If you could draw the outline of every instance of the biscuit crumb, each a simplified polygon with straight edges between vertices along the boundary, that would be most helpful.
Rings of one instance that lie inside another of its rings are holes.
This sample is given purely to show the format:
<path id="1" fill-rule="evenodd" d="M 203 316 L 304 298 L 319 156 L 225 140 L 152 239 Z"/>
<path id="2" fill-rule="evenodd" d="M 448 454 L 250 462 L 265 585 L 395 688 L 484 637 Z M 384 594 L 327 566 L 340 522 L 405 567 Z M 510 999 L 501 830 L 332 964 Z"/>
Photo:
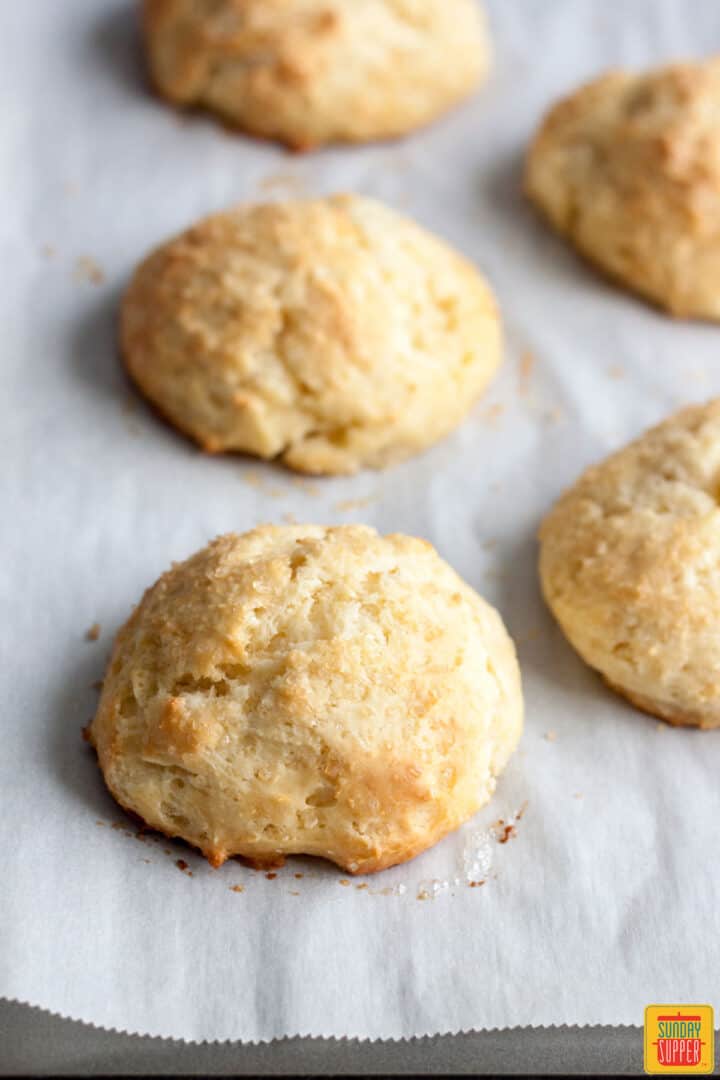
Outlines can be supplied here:
<path id="1" fill-rule="evenodd" d="M 496 403 L 489 406 L 481 412 L 481 420 L 489 426 L 494 427 L 497 423 L 505 410 L 505 406 L 501 403 Z"/>
<path id="2" fill-rule="evenodd" d="M 496 841 L 501 844 L 505 844 L 511 839 L 516 838 L 517 834 L 516 825 L 523 817 L 527 809 L 528 804 L 527 799 L 515 814 L 512 821 L 507 821 L 501 818 L 492 826 Z"/>
<path id="3" fill-rule="evenodd" d="M 528 350 L 522 354 L 519 363 L 518 374 L 519 394 L 524 397 L 528 391 L 528 386 L 536 361 L 534 354 Z"/>
<path id="4" fill-rule="evenodd" d="M 294 875 L 295 878 L 298 879 L 298 880 L 303 878 L 304 877 L 303 873 L 299 872 L 296 872 Z"/>
<path id="5" fill-rule="evenodd" d="M 318 485 L 301 477 L 293 477 L 291 483 L 297 488 L 305 494 L 312 496 L 317 496 L 319 493 L 319 489 Z"/>
<path id="6" fill-rule="evenodd" d="M 546 410 L 543 414 L 543 421 L 549 425 L 554 425 L 560 422 L 564 417 L 562 410 L 556 407 Z"/>
<path id="7" fill-rule="evenodd" d="M 254 488 L 263 494 L 273 498 L 281 498 L 287 493 L 285 489 L 271 486 L 268 486 L 264 478 L 260 473 L 250 470 L 246 470 L 242 475 L 243 480 L 250 486 Z"/>
<path id="8" fill-rule="evenodd" d="M 557 741 L 558 736 L 556 730 L 549 730 L 543 736 L 545 740 L 549 742 L 553 742 Z"/>
<path id="9" fill-rule="evenodd" d="M 468 882 L 469 887 L 476 888 L 485 885 L 485 878 L 480 880 L 472 880 Z"/>
<path id="10" fill-rule="evenodd" d="M 368 888 L 368 884 L 366 883 L 361 883 L 356 886 L 357 891 L 358 890 L 364 890 Z"/>
<path id="11" fill-rule="evenodd" d="M 264 192 L 268 192 L 279 190 L 288 194 L 302 194 L 306 189 L 306 183 L 304 178 L 294 173 L 278 173 L 274 174 L 270 174 L 261 180 L 259 186 L 260 190 Z"/>
<path id="12" fill-rule="evenodd" d="M 277 873 L 273 872 L 269 872 L 265 874 L 265 876 L 267 880 L 273 880 L 277 878 Z"/>
<path id="13" fill-rule="evenodd" d="M 298 890 L 289 890 L 289 895 L 298 896 L 302 895 L 301 894 Z"/>
<path id="14" fill-rule="evenodd" d="M 74 279 L 78 282 L 99 285 L 105 281 L 105 274 L 98 262 L 90 256 L 81 256 L 76 259 L 75 266 Z"/>
<path id="15" fill-rule="evenodd" d="M 96 826 L 103 827 L 105 826 L 105 822 L 101 820 L 96 820 L 95 822 Z"/>
<path id="16" fill-rule="evenodd" d="M 584 797 L 583 793 L 577 792 L 573 794 L 573 798 L 576 799 L 583 799 Z"/>
<path id="17" fill-rule="evenodd" d="M 230 891 L 237 893 L 242 893 L 245 891 L 243 885 L 237 884 L 230 887 Z"/>
<path id="18" fill-rule="evenodd" d="M 517 831 L 515 827 L 512 823 L 506 823 L 503 819 L 499 819 L 495 824 L 494 829 L 495 833 L 495 837 L 498 843 L 504 844 L 517 836 Z"/>
<path id="19" fill-rule="evenodd" d="M 297 518 L 295 514 L 291 512 L 285 512 L 282 517 L 283 522 L 290 525 L 295 525 L 299 523 Z"/>
<path id="20" fill-rule="evenodd" d="M 85 639 L 90 642 L 94 642 L 99 639 L 101 632 L 100 624 L 96 622 L 87 629 L 85 633 Z"/>
<path id="21" fill-rule="evenodd" d="M 368 506 L 374 501 L 375 497 L 369 494 L 368 496 L 351 499 L 341 500 L 335 504 L 335 509 L 339 512 L 350 512 L 362 509 Z"/>
<path id="22" fill-rule="evenodd" d="M 342 886 L 348 886 L 352 883 L 347 879 L 340 879 L 338 883 Z"/>
<path id="23" fill-rule="evenodd" d="M 177 859 L 175 863 L 176 867 L 188 876 L 192 878 L 193 874 L 189 867 L 188 863 L 183 859 Z"/>

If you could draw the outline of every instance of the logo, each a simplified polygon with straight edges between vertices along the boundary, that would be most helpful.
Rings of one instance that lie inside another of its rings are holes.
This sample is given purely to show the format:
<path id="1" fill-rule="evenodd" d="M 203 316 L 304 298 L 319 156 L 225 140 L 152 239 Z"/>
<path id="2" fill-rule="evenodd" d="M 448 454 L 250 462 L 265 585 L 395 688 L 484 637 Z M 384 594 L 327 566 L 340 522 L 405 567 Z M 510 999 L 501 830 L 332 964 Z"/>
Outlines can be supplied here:
<path id="1" fill-rule="evenodd" d="M 645 1010 L 644 1039 L 644 1070 L 650 1074 L 708 1074 L 714 1071 L 714 1027 L 713 1008 L 709 1005 L 675 1005 L 648 1005 Z"/>

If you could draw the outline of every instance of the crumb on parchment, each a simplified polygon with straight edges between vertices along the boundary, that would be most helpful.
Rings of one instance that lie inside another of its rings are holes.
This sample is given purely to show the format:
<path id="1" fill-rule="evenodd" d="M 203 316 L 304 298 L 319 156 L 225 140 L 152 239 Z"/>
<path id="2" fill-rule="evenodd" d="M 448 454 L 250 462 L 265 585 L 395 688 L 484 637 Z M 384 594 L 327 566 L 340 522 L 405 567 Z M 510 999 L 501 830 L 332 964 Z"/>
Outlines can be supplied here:
<path id="1" fill-rule="evenodd" d="M 518 372 L 518 388 L 520 396 L 525 396 L 528 391 L 528 385 L 537 359 L 531 351 L 527 350 L 520 357 Z"/>
<path id="2" fill-rule="evenodd" d="M 483 410 L 480 415 L 481 421 L 491 427 L 494 427 L 498 422 L 505 410 L 505 406 L 501 403 L 494 403 Z"/>
<path id="3" fill-rule="evenodd" d="M 289 172 L 270 174 L 264 177 L 260 182 L 259 187 L 261 191 L 266 192 L 279 191 L 298 195 L 303 193 L 306 189 L 306 182 L 304 178 L 297 174 Z"/>
<path id="4" fill-rule="evenodd" d="M 505 844 L 511 839 L 517 838 L 517 825 L 522 819 L 527 809 L 528 803 L 526 799 L 511 820 L 507 821 L 502 818 L 498 819 L 494 824 L 492 828 L 497 842 L 501 844 Z"/>
<path id="5" fill-rule="evenodd" d="M 306 479 L 302 477 L 297 476 L 290 479 L 291 484 L 306 495 L 315 496 L 319 495 L 320 491 L 318 484 Z"/>
<path id="6" fill-rule="evenodd" d="M 351 512 L 362 509 L 373 503 L 376 497 L 372 495 L 368 496 L 342 500 L 338 501 L 335 505 L 335 509 L 339 512 Z"/>
<path id="7" fill-rule="evenodd" d="M 101 628 L 99 623 L 95 622 L 85 631 L 85 639 L 90 642 L 94 642 L 99 639 L 101 632 Z"/>
<path id="8" fill-rule="evenodd" d="M 93 258 L 89 256 L 79 256 L 75 262 L 74 278 L 77 282 L 98 285 L 102 284 L 105 280 L 105 274 L 99 263 Z"/>

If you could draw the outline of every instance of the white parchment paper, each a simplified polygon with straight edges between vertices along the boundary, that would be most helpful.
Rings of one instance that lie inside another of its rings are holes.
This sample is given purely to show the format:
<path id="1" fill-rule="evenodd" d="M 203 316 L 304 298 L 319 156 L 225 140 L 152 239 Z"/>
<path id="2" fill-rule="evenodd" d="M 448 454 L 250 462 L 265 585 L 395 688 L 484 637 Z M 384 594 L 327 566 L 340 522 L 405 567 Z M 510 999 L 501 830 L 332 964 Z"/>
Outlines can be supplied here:
<path id="1" fill-rule="evenodd" d="M 720 15 L 714 0 L 494 0 L 488 3 L 496 45 L 496 69 L 488 88 L 441 123 L 404 141 L 293 157 L 273 146 L 229 134 L 204 117 L 180 117 L 146 93 L 132 4 L 118 0 L 38 0 L 3 5 L 0 74 L 0 161 L 3 177 L 0 402 L 2 555 L 0 993 L 103 1026 L 188 1039 L 262 1039 L 295 1034 L 379 1038 L 515 1025 L 638 1024 L 648 1001 L 720 1001 L 717 923 L 720 871 L 715 853 L 720 734 L 672 730 L 622 704 L 574 656 L 540 602 L 534 534 L 541 514 L 581 469 L 681 404 L 720 393 L 720 328 L 674 322 L 610 286 L 580 262 L 538 222 L 520 194 L 520 157 L 532 128 L 553 98 L 604 66 L 702 54 L 720 48 Z M 320 522 L 361 521 L 426 537 L 503 614 L 518 645 L 527 699 L 527 731 L 490 807 L 459 833 L 405 867 L 349 883 L 329 866 L 296 859 L 271 880 L 232 862 L 216 872 L 182 845 L 137 836 L 108 796 L 79 730 L 91 717 L 112 636 L 148 583 L 215 535 L 287 517 Z M 243 198 L 280 197 L 351 188 L 388 201 L 446 237 L 484 268 L 501 298 L 507 333 L 506 365 L 488 394 L 457 434 L 425 455 L 382 474 L 304 483 L 278 468 L 242 459 L 207 459 L 150 413 L 129 387 L 116 360 L 117 299 L 133 265 L 147 249 L 202 214 Z M 85 629 L 98 622 L 99 641 L 84 641 Z"/>

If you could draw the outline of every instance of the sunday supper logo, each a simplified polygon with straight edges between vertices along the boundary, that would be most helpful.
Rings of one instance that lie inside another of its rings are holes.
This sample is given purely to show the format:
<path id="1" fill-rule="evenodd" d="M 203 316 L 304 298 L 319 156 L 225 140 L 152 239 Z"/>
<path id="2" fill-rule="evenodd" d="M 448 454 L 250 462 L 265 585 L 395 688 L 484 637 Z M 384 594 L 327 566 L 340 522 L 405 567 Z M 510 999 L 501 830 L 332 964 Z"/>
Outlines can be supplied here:
<path id="1" fill-rule="evenodd" d="M 714 1032 L 713 1009 L 711 1005 L 648 1005 L 645 1010 L 644 1039 L 644 1070 L 650 1074 L 672 1073 L 677 1074 L 691 1073 L 700 1074 L 712 1074 L 714 1067 Z"/>

